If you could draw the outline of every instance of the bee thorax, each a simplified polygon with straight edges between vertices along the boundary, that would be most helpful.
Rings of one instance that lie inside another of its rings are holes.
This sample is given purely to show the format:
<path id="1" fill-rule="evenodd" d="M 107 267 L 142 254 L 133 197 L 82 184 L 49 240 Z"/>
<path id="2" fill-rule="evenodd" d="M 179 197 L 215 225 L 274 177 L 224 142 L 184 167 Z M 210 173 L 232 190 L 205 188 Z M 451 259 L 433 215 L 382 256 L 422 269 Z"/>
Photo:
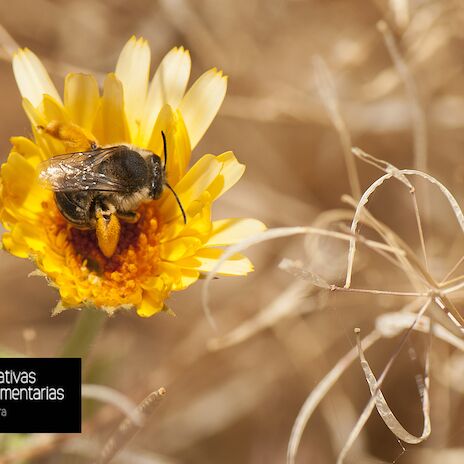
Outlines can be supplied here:
<path id="1" fill-rule="evenodd" d="M 123 212 L 127 212 L 136 210 L 141 203 L 149 199 L 149 188 L 144 188 L 130 194 L 116 194 L 112 195 L 112 200 L 114 205 L 117 210 Z"/>

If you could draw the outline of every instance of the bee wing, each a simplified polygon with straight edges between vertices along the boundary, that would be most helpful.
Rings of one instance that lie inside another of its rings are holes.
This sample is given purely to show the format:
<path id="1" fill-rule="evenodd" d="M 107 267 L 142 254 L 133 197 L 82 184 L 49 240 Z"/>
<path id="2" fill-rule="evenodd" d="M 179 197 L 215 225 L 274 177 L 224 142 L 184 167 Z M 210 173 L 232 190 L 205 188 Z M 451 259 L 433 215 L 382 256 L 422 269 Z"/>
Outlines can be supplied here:
<path id="1" fill-rule="evenodd" d="M 45 187 L 57 192 L 90 190 L 107 191 L 119 191 L 124 190 L 128 187 L 113 177 L 109 177 L 102 173 L 98 172 L 98 166 L 120 148 L 116 146 L 84 152 L 80 152 L 58 155 L 46 160 L 39 165 L 39 180 Z"/>

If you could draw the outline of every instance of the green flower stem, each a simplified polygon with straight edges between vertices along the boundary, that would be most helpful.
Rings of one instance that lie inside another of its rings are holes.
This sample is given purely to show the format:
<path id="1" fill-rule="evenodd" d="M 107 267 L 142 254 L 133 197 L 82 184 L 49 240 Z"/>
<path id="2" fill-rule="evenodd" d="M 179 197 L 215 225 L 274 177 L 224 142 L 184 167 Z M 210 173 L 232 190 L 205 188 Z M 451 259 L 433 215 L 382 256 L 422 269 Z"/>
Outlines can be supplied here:
<path id="1" fill-rule="evenodd" d="M 107 315 L 103 310 L 91 309 L 90 308 L 81 310 L 72 332 L 67 340 L 60 357 L 78 357 L 85 358 L 90 350 L 92 344 L 98 334 L 103 326 L 106 319 L 107 319 Z"/>

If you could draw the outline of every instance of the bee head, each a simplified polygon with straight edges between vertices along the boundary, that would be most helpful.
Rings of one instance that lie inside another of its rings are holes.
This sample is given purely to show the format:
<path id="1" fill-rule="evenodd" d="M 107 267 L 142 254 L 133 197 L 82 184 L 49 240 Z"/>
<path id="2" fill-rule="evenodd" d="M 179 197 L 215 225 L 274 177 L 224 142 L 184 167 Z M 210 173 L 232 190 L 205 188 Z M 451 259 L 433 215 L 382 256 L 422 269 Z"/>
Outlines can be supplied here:
<path id="1" fill-rule="evenodd" d="M 158 199 L 161 195 L 164 186 L 166 186 L 173 194 L 179 207 L 185 224 L 187 223 L 186 214 L 179 198 L 175 191 L 169 184 L 166 179 L 167 153 L 167 144 L 165 132 L 161 131 L 163 141 L 164 157 L 164 165 L 162 165 L 160 157 L 154 154 L 150 157 L 150 161 L 152 166 L 152 171 L 153 175 L 151 185 L 151 195 L 153 199 Z"/>

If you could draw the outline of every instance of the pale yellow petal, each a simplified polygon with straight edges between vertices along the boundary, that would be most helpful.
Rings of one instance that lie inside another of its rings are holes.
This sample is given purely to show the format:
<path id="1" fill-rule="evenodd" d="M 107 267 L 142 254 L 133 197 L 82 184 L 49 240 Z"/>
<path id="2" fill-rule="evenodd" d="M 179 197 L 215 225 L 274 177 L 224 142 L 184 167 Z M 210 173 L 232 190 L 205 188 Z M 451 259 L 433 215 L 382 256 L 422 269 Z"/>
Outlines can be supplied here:
<path id="1" fill-rule="evenodd" d="M 174 110 L 178 107 L 183 96 L 188 82 L 191 66 L 190 53 L 182 47 L 179 48 L 175 47 L 162 60 L 150 84 L 141 122 L 141 142 L 143 146 L 147 144 L 152 134 L 153 128 L 159 112 L 164 105 L 169 104 Z"/>
<path id="2" fill-rule="evenodd" d="M 44 66 L 35 54 L 26 48 L 17 51 L 13 58 L 13 70 L 18 87 L 22 96 L 30 101 L 32 105 L 37 106 L 41 103 L 43 95 L 46 94 L 50 96 L 61 103 L 61 99 L 57 91 Z"/>
<path id="3" fill-rule="evenodd" d="M 121 143 L 127 143 L 129 140 L 129 132 L 125 115 L 124 104 L 123 88 L 121 83 L 113 73 L 107 75 L 104 83 L 103 94 L 100 101 L 92 132 L 95 136 L 101 145 Z"/>
<path id="4" fill-rule="evenodd" d="M 219 110 L 225 96 L 227 85 L 227 78 L 222 75 L 222 71 L 218 72 L 215 68 L 203 74 L 193 85 L 188 91 L 182 100 L 179 107 L 184 119 L 190 139 L 192 149 L 196 146 L 212 122 Z"/>
<path id="5" fill-rule="evenodd" d="M 208 241 L 205 246 L 210 247 L 225 246 L 237 243 L 254 234 L 264 231 L 266 227 L 261 221 L 250 218 L 230 218 L 214 221 L 213 224 L 213 231 Z"/>
<path id="6" fill-rule="evenodd" d="M 209 272 L 214 268 L 224 251 L 218 248 L 200 249 L 194 257 L 188 258 L 177 262 L 178 265 L 187 268 L 193 268 L 202 272 Z M 254 269 L 252 264 L 248 258 L 240 254 L 236 254 L 222 263 L 217 273 L 221 275 L 245 275 Z"/>
<path id="7" fill-rule="evenodd" d="M 120 54 L 116 67 L 115 73 L 117 77 L 121 82 L 123 86 L 125 107 L 127 118 L 130 129 L 132 140 L 135 140 L 139 130 L 141 122 L 141 118 L 147 93 L 148 82 L 151 56 L 148 42 L 142 38 L 137 39 L 133 36 L 126 44 Z"/>
<path id="8" fill-rule="evenodd" d="M 214 182 L 208 189 L 213 199 L 216 199 L 230 189 L 242 176 L 245 170 L 245 165 L 239 163 L 232 152 L 228 151 L 216 157 L 217 160 L 222 163 L 220 174 Z"/>
<path id="9" fill-rule="evenodd" d="M 94 76 L 85 74 L 79 74 L 73 73 L 66 76 L 64 88 L 64 102 L 65 106 L 68 111 L 71 118 L 74 123 L 90 131 L 92 128 L 99 101 L 99 91 L 98 84 Z"/>

